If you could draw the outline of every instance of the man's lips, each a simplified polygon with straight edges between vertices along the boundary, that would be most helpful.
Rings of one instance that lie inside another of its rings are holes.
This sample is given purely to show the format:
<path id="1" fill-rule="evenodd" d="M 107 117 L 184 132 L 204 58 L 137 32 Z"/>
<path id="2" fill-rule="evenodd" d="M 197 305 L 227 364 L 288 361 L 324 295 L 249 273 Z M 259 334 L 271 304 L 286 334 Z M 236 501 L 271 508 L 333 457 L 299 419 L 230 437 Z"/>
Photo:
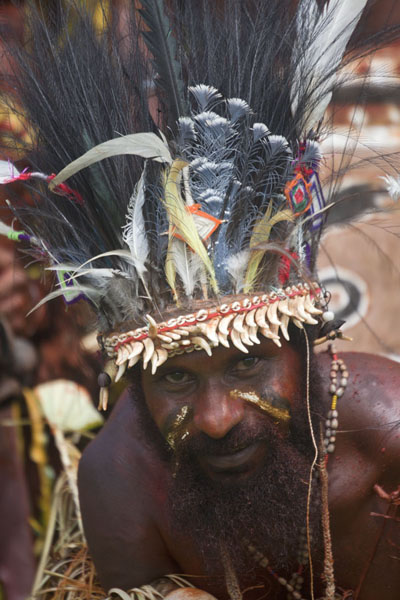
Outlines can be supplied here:
<path id="1" fill-rule="evenodd" d="M 248 470 L 264 456 L 266 448 L 266 443 L 263 441 L 257 441 L 245 447 L 230 453 L 214 455 L 208 454 L 199 457 L 199 461 L 202 467 L 208 471 L 212 471 L 215 473 L 227 473 L 240 472 L 244 470 Z"/>

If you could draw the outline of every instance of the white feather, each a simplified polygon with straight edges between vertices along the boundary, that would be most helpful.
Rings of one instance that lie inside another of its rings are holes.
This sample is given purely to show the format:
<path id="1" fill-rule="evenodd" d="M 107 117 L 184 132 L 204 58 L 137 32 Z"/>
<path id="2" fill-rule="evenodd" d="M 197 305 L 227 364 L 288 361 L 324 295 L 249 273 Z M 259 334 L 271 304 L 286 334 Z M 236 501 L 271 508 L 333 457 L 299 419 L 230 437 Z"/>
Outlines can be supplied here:
<path id="1" fill-rule="evenodd" d="M 267 126 L 263 123 L 254 123 L 253 128 L 253 141 L 256 142 L 266 136 L 270 134 L 270 131 Z"/>
<path id="2" fill-rule="evenodd" d="M 141 133 L 131 134 L 112 139 L 97 145 L 65 167 L 49 184 L 51 191 L 56 186 L 83 169 L 108 157 L 122 155 L 134 155 L 160 162 L 170 164 L 172 160 L 168 147 L 162 139 L 152 132 L 147 133 Z"/>
<path id="3" fill-rule="evenodd" d="M 380 178 L 384 180 L 388 194 L 391 196 L 392 200 L 396 202 L 400 197 L 400 176 L 396 178 L 392 176 L 385 176 Z"/>
<path id="4" fill-rule="evenodd" d="M 231 123 L 231 125 L 235 123 L 239 120 L 250 114 L 250 108 L 247 102 L 239 98 L 230 98 L 226 100 L 226 101 Z"/>
<path id="5" fill-rule="evenodd" d="M 186 243 L 174 237 L 170 250 L 170 255 L 174 263 L 175 269 L 183 284 L 186 296 L 191 297 L 197 285 L 203 282 L 202 274 L 203 270 L 203 264 L 197 255 L 192 252 Z"/>
<path id="6" fill-rule="evenodd" d="M 88 277 L 92 277 L 96 278 L 97 283 L 101 285 L 101 279 L 104 278 L 108 279 L 116 275 L 124 275 L 121 271 L 113 269 L 105 268 L 76 269 L 72 265 L 55 265 L 57 266 L 47 267 L 46 270 L 53 271 L 68 271 L 69 275 L 69 282 L 84 276 Z M 56 284 L 61 286 L 61 283 Z"/>
<path id="7" fill-rule="evenodd" d="M 97 298 L 101 295 L 101 291 L 97 288 L 90 286 L 81 286 L 75 283 L 74 290 L 79 291 L 97 305 Z M 65 295 L 66 291 L 64 287 L 63 289 L 58 289 L 48 294 L 37 303 L 27 314 L 28 317 L 31 314 L 41 306 L 53 299 Z"/>
<path id="8" fill-rule="evenodd" d="M 89 264 L 98 259 L 109 256 L 116 256 L 120 258 L 125 262 L 131 265 L 134 265 L 134 261 L 131 255 L 130 251 L 123 249 L 118 249 L 116 250 L 108 251 L 95 256 L 89 259 L 80 265 L 74 268 L 74 272 L 80 270 L 85 266 Z"/>
<path id="9" fill-rule="evenodd" d="M 222 98 L 221 94 L 215 87 L 203 84 L 199 84 L 195 86 L 192 86 L 188 88 L 196 100 L 201 111 L 207 110 L 214 105 L 220 102 Z"/>
<path id="10" fill-rule="evenodd" d="M 1 221 L 0 222 L 0 235 L 6 236 L 11 240 L 16 242 L 22 239 L 26 240 L 32 246 L 42 246 L 44 250 L 46 250 L 40 240 L 39 240 L 33 236 L 31 236 L 24 231 L 20 230 L 14 230 L 13 227 L 8 225 Z M 28 236 L 26 237 L 20 238 L 19 235 Z"/>
<path id="11" fill-rule="evenodd" d="M 250 255 L 250 250 L 243 250 L 234 255 L 229 257 L 226 262 L 226 269 L 234 282 L 235 288 L 236 293 L 240 292 L 243 288 L 246 269 L 249 261 Z"/>
<path id="12" fill-rule="evenodd" d="M 285 137 L 278 135 L 270 135 L 267 139 L 270 154 L 269 159 L 270 159 L 278 154 L 285 152 L 289 154 L 291 153 L 288 141 Z"/>
<path id="13" fill-rule="evenodd" d="M 142 174 L 128 205 L 127 222 L 123 229 L 123 239 L 130 250 L 134 264 L 140 278 L 143 279 L 143 275 L 147 270 L 145 263 L 147 259 L 149 251 L 148 243 L 145 232 L 145 227 L 143 213 L 143 207 L 145 199 L 145 170 Z"/>
<path id="14" fill-rule="evenodd" d="M 0 184 L 6 184 L 15 177 L 18 177 L 19 172 L 10 161 L 0 160 Z"/>
<path id="15" fill-rule="evenodd" d="M 0 235 L 7 236 L 14 231 L 13 228 L 1 221 L 0 222 Z"/>
<path id="16" fill-rule="evenodd" d="M 320 14 L 316 0 L 312 3 L 308 0 L 301 0 L 298 12 L 298 41 L 296 54 L 300 53 L 301 58 L 298 63 L 291 89 L 291 104 L 292 114 L 295 114 L 303 90 L 309 91 L 308 106 L 305 111 L 306 119 L 303 125 L 303 129 L 306 133 L 321 120 L 331 99 L 333 87 L 337 79 L 337 70 L 342 60 L 346 47 L 366 5 L 367 0 L 331 0 Z M 326 73 L 334 70 L 334 74 L 325 80 Z"/>

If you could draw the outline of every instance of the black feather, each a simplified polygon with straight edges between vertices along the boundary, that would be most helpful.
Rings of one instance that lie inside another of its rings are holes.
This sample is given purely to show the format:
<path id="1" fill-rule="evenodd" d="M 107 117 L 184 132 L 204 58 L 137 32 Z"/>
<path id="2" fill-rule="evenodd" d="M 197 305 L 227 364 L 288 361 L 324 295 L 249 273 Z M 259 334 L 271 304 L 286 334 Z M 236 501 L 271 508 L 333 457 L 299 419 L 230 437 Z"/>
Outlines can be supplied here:
<path id="1" fill-rule="evenodd" d="M 167 106 L 169 125 L 174 129 L 178 118 L 189 114 L 185 100 L 186 92 L 182 78 L 180 65 L 176 59 L 177 54 L 176 43 L 171 27 L 169 19 L 165 13 L 163 0 L 142 0 L 140 12 L 148 28 L 142 33 L 149 51 L 150 51 L 155 72 L 155 81 L 162 91 L 162 98 Z"/>

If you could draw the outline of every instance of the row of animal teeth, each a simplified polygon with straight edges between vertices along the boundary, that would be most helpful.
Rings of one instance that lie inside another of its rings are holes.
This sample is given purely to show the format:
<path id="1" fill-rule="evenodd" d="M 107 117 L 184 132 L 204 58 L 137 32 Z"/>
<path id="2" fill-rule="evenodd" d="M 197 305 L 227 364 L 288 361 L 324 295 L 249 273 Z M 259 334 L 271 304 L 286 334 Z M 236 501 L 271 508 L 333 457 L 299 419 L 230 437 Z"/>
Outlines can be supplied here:
<path id="1" fill-rule="evenodd" d="M 313 317 L 323 313 L 313 305 L 310 297 L 306 295 L 283 299 L 246 312 L 232 313 L 222 317 L 218 316 L 210 320 L 165 332 L 157 332 L 155 328 L 153 337 L 148 337 L 138 341 L 132 341 L 121 344 L 116 354 L 114 349 L 110 349 L 110 355 L 116 357 L 115 362 L 118 368 L 115 381 L 119 381 L 126 369 L 132 367 L 142 358 L 144 370 L 150 365 L 153 374 L 170 356 L 196 350 L 203 350 L 211 357 L 212 348 L 221 345 L 228 347 L 232 344 L 244 353 L 249 353 L 248 346 L 260 343 L 259 334 L 273 341 L 277 346 L 281 346 L 279 334 L 281 332 L 284 338 L 289 341 L 288 327 L 290 320 L 298 327 L 302 329 L 303 323 L 312 325 L 319 322 Z"/>

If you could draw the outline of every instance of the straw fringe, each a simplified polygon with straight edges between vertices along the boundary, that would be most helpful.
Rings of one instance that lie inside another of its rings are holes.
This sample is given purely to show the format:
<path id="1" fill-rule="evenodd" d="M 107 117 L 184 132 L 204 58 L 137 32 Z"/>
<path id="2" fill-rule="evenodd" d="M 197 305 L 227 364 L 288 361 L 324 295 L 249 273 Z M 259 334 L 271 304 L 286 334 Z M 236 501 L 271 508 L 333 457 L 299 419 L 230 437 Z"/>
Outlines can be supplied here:
<path id="1" fill-rule="evenodd" d="M 123 600 L 157 600 L 165 596 L 151 584 L 125 591 L 114 587 L 106 593 L 100 584 L 80 525 L 73 491 L 70 486 L 71 478 L 71 473 L 63 472 L 55 485 L 49 518 L 49 522 L 41 558 L 34 583 L 31 600 L 110 600 L 117 597 Z M 172 583 L 177 587 L 193 587 L 192 584 L 179 575 L 166 575 L 163 579 Z M 77 471 L 78 462 L 69 466 Z"/>

